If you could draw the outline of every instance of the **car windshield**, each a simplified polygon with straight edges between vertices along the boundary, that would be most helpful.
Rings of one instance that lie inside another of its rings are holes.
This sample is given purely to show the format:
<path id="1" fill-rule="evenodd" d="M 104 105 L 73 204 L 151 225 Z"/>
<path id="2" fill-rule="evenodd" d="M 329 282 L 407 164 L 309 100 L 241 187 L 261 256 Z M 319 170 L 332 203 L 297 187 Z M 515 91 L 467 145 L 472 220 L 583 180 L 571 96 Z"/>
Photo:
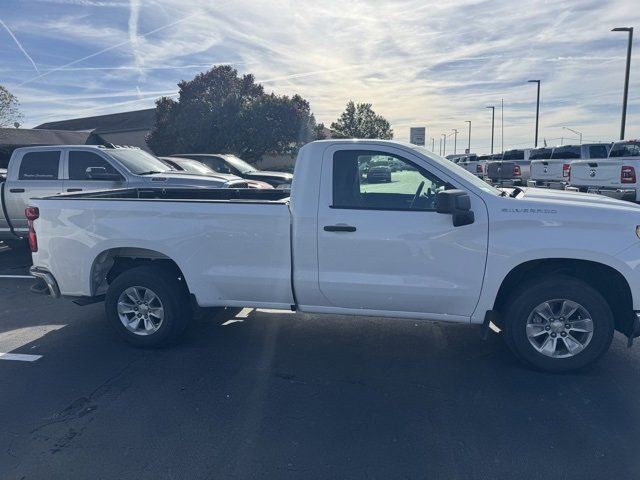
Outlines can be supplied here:
<path id="1" fill-rule="evenodd" d="M 107 150 L 110 156 L 114 158 L 132 173 L 138 175 L 156 173 L 161 173 L 171 171 L 171 168 L 164 163 L 159 159 L 148 153 L 142 150 L 136 149 L 114 149 L 112 150 Z"/>
<path id="2" fill-rule="evenodd" d="M 623 143 L 614 144 L 614 145 L 608 157 L 631 157 L 640 156 L 640 142 L 627 142 Z"/>
<path id="3" fill-rule="evenodd" d="M 513 151 L 508 151 L 504 153 L 503 160 L 524 160 L 524 150 L 511 150 Z"/>
<path id="4" fill-rule="evenodd" d="M 369 162 L 370 167 L 386 167 L 390 165 L 390 162 L 385 158 L 374 158 Z"/>
<path id="5" fill-rule="evenodd" d="M 256 171 L 256 168 L 243 160 L 233 155 L 225 155 L 224 158 L 227 162 L 242 173 L 245 174 L 251 172 Z"/>
<path id="6" fill-rule="evenodd" d="M 573 159 L 577 159 L 581 158 L 581 146 L 562 146 L 554 148 L 550 158 L 553 159 L 566 159 L 570 158 Z"/>
<path id="7" fill-rule="evenodd" d="M 532 160 L 543 159 L 550 159 L 551 157 L 552 149 L 548 148 L 544 148 L 540 149 L 534 150 L 531 153 L 529 158 Z"/>
<path id="8" fill-rule="evenodd" d="M 487 193 L 498 196 L 502 194 L 502 191 L 490 185 L 478 177 L 467 170 L 458 166 L 445 158 L 438 155 L 430 151 L 423 147 L 412 145 L 410 146 L 424 156 L 434 161 L 444 170 L 455 176 L 461 177 L 467 182 L 472 184 L 476 187 Z"/>
<path id="9" fill-rule="evenodd" d="M 186 171 L 195 173 L 204 174 L 212 174 L 216 172 L 204 164 L 195 160 L 189 160 L 185 159 L 185 160 L 174 161 Z"/>

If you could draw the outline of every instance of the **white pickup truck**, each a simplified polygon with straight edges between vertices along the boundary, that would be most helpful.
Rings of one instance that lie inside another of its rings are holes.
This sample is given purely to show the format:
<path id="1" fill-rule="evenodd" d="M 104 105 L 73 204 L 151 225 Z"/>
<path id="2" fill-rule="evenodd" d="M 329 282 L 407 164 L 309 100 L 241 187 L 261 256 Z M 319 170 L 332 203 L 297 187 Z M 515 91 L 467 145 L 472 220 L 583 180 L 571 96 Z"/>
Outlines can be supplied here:
<path id="1" fill-rule="evenodd" d="M 640 189 L 637 182 L 637 176 L 640 172 L 640 140 L 616 141 L 611 148 L 608 157 L 603 159 L 579 160 L 572 161 L 570 165 L 570 178 L 568 190 L 596 193 L 619 199 L 635 202 L 640 202 Z"/>
<path id="2" fill-rule="evenodd" d="M 545 158 L 532 159 L 531 164 L 531 179 L 527 183 L 528 186 L 559 189 L 564 190 L 568 182 L 570 175 L 570 166 L 572 162 L 579 160 L 588 160 L 597 161 L 597 159 L 606 159 L 612 144 L 596 143 L 591 144 L 569 145 L 558 146 L 553 149 L 549 157 Z"/>
<path id="3" fill-rule="evenodd" d="M 290 309 L 306 312 L 408 318 L 482 325 L 484 333 L 491 323 L 499 327 L 512 350 L 528 364 L 550 371 L 566 371 L 586 366 L 606 352 L 616 328 L 632 339 L 640 332 L 640 206 L 600 196 L 542 189 L 498 190 L 467 171 L 419 146 L 379 140 L 329 140 L 310 143 L 300 150 L 291 191 L 265 190 L 136 188 L 105 192 L 68 194 L 33 200 L 27 211 L 33 259 L 32 274 L 46 281 L 52 296 L 80 297 L 81 304 L 106 299 L 107 319 L 125 339 L 137 346 L 156 346 L 175 339 L 186 325 L 194 306 Z M 391 183 L 361 182 L 360 163 L 388 157 L 406 166 L 391 175 Z"/>

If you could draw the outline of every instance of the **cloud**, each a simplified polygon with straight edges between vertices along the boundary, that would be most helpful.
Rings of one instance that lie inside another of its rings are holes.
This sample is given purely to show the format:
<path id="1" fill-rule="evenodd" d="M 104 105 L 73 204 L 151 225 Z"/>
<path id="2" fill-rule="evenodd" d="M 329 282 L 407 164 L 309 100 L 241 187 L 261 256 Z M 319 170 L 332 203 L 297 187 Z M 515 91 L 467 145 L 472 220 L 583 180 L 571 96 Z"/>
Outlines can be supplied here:
<path id="1" fill-rule="evenodd" d="M 0 19 L 0 23 L 11 37 L 19 49 L 24 55 L 31 64 L 36 72 L 40 73 L 37 66 L 35 62 L 30 55 L 29 55 L 20 42 L 9 28 L 5 23 L 5 22 Z"/>
<path id="2" fill-rule="evenodd" d="M 4 82 L 21 98 L 27 119 L 35 124 L 45 115 L 79 116 L 88 111 L 104 113 L 153 106 L 153 92 L 176 92 L 176 84 L 217 63 L 232 63 L 243 73 L 252 73 L 266 88 L 280 94 L 300 94 L 309 100 L 318 120 L 329 124 L 340 114 L 348 100 L 373 103 L 374 109 L 389 119 L 398 139 L 407 139 L 410 125 L 427 125 L 427 139 L 459 129 L 458 144 L 466 144 L 466 120 L 472 120 L 472 148 L 485 152 L 490 143 L 490 114 L 484 106 L 505 104 L 505 145 L 532 143 L 535 118 L 535 87 L 526 81 L 534 77 L 542 80 L 540 137 L 555 138 L 567 133 L 560 126 L 581 126 L 586 138 L 614 139 L 618 132 L 627 37 L 609 32 L 612 27 L 638 23 L 640 13 L 630 5 L 630 0 L 614 0 L 604 3 L 594 0 L 523 0 L 515 7 L 511 0 L 457 0 L 449 2 L 416 0 L 380 1 L 241 0 L 213 2 L 206 0 L 99 1 L 51 0 L 55 4 L 41 3 L 42 14 L 37 22 L 20 5 L 10 23 L 21 38 L 29 38 L 30 51 L 37 55 L 41 76 L 27 77 L 15 67 L 14 59 L 0 59 Z M 632 95 L 628 116 L 628 132 L 640 128 L 638 99 Z M 640 76 L 634 74 L 638 50 L 634 52 L 630 92 L 638 91 Z"/>

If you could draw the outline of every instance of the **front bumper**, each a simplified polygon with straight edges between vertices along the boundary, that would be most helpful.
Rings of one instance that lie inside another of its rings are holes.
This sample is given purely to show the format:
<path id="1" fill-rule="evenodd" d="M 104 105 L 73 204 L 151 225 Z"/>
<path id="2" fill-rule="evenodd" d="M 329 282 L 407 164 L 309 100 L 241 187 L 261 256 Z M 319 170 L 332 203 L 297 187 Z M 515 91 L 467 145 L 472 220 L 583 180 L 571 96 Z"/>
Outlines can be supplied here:
<path id="1" fill-rule="evenodd" d="M 60 298 L 61 294 L 57 282 L 52 274 L 47 270 L 41 267 L 32 266 L 29 271 L 32 276 L 39 279 L 42 279 L 45 283 L 49 292 L 49 295 L 54 298 Z"/>

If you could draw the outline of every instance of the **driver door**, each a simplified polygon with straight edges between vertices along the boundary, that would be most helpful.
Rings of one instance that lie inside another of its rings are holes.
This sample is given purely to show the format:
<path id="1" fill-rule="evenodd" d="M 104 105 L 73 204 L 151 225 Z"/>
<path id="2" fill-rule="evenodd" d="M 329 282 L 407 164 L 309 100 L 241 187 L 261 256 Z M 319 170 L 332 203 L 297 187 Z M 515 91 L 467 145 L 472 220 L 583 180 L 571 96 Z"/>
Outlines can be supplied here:
<path id="1" fill-rule="evenodd" d="M 328 148 L 323 159 L 320 202 L 318 214 L 318 262 L 320 291 L 332 306 L 352 310 L 368 310 L 373 314 L 392 312 L 414 313 L 418 316 L 446 317 L 452 320 L 462 320 L 471 315 L 479 298 L 484 272 L 487 244 L 487 212 L 478 208 L 474 224 L 453 228 L 452 216 L 435 213 L 436 192 L 455 187 L 436 169 L 430 170 L 394 151 L 392 147 L 373 150 L 351 149 L 346 146 Z M 389 182 L 379 171 L 385 164 L 394 165 Z"/>

